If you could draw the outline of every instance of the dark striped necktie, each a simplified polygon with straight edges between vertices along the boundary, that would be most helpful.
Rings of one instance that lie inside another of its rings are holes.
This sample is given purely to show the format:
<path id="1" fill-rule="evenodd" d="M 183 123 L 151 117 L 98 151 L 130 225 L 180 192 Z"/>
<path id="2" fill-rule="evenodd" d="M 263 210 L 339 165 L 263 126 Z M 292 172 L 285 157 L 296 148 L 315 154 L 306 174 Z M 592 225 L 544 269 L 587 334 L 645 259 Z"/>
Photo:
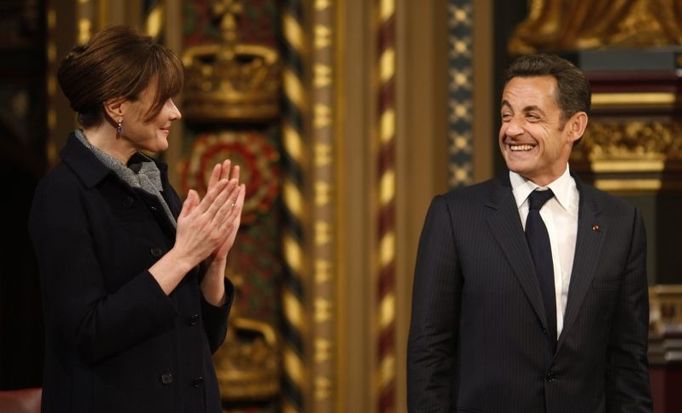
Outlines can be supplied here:
<path id="1" fill-rule="evenodd" d="M 540 210 L 545 203 L 554 196 L 552 190 L 535 190 L 529 196 L 529 210 L 526 222 L 525 234 L 530 249 L 539 283 L 546 315 L 547 319 L 548 332 L 552 349 L 556 346 L 557 335 L 555 289 L 553 264 L 550 241 L 547 229 L 543 220 L 540 214 Z"/>

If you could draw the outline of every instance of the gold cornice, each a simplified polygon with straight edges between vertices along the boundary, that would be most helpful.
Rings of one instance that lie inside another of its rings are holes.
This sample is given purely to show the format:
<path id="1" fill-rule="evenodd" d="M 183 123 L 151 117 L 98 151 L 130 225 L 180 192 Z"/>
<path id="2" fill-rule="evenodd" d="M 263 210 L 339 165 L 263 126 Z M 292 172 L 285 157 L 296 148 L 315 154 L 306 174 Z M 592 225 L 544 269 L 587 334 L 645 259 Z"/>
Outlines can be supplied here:
<path id="1" fill-rule="evenodd" d="M 678 296 L 682 296 L 682 285 L 676 284 L 672 284 L 670 285 L 655 285 L 650 287 L 649 290 L 650 294 L 652 294 L 657 297 Z"/>
<path id="2" fill-rule="evenodd" d="M 596 179 L 594 182 L 594 186 L 601 190 L 609 192 L 646 192 L 659 191 L 663 186 L 661 179 Z"/>
<path id="3" fill-rule="evenodd" d="M 679 100 L 676 93 L 666 92 L 643 92 L 639 93 L 592 93 L 592 106 L 594 109 L 614 107 L 636 107 L 640 108 L 661 107 L 670 107 L 675 105 Z"/>
<path id="4" fill-rule="evenodd" d="M 593 160 L 590 166 L 591 170 L 596 173 L 621 172 L 660 172 L 664 170 L 666 166 L 664 159 L 640 159 L 635 158 L 631 159 L 613 159 Z"/>

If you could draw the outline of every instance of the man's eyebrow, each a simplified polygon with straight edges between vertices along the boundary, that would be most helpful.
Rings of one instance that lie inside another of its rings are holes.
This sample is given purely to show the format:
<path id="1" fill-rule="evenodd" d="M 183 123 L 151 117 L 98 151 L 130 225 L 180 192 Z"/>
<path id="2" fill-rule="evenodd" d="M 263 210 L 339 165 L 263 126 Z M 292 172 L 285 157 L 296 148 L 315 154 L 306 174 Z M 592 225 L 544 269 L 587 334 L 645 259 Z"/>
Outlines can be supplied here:
<path id="1" fill-rule="evenodd" d="M 523 108 L 523 112 L 527 113 L 532 111 L 536 111 L 541 113 L 543 115 L 546 113 L 539 107 L 535 105 L 531 105 Z"/>

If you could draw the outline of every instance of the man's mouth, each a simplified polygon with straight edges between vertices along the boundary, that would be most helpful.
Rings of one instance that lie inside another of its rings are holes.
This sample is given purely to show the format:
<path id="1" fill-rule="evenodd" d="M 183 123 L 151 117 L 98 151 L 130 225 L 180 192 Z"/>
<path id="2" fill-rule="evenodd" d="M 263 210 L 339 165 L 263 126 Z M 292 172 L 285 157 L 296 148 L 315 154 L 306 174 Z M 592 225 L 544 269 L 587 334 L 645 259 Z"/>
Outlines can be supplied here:
<path id="1" fill-rule="evenodd" d="M 532 150 L 535 146 L 536 145 L 524 144 L 509 144 L 508 146 L 512 152 L 523 152 Z"/>

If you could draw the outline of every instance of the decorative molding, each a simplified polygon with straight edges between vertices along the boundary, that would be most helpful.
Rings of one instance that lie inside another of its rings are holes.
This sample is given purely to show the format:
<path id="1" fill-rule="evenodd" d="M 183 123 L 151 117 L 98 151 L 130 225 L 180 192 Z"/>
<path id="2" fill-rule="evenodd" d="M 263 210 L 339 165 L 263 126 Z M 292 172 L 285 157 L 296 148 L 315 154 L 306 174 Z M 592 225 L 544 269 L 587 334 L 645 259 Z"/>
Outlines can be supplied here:
<path id="1" fill-rule="evenodd" d="M 677 93 L 657 92 L 643 92 L 639 93 L 593 93 L 591 98 L 592 108 L 597 109 L 618 107 L 616 108 L 631 107 L 640 109 L 653 108 L 670 108 L 679 100 Z"/>
<path id="2" fill-rule="evenodd" d="M 313 31 L 310 66 L 312 79 L 310 104 L 313 109 L 312 113 L 311 138 L 312 145 L 309 149 L 311 158 L 312 194 L 310 205 L 313 229 L 311 251 L 312 262 L 310 287 L 313 312 L 309 345 L 312 356 L 310 364 L 312 391 L 311 412 L 333 412 L 336 402 L 336 379 L 337 353 L 335 327 L 337 318 L 336 279 L 337 274 L 335 261 L 336 235 L 335 211 L 336 199 L 335 168 L 336 164 L 334 131 L 336 126 L 335 87 L 335 70 L 334 52 L 336 47 L 335 2 L 328 0 L 314 0 L 311 15 Z"/>
<path id="3" fill-rule="evenodd" d="M 588 128 L 582 140 L 573 150 L 572 157 L 575 161 L 587 161 L 592 162 L 608 160 L 630 161 L 636 163 L 644 161 L 653 166 L 662 167 L 662 163 L 652 165 L 651 161 L 682 161 L 682 122 L 669 120 L 665 121 L 655 120 L 631 120 L 624 122 L 597 120 L 589 123 Z"/>
<path id="4" fill-rule="evenodd" d="M 578 172 L 584 172 L 591 175 L 597 188 L 612 192 L 641 192 L 646 193 L 671 190 L 678 191 L 682 189 L 682 122 L 671 120 L 644 120 L 640 119 L 621 121 L 617 119 L 597 119 L 589 123 L 588 128 L 582 140 L 573 150 L 571 157 L 572 168 Z"/>
<path id="5" fill-rule="evenodd" d="M 474 81 L 473 58 L 473 20 L 473 2 L 469 0 L 449 0 L 448 9 L 448 41 L 449 45 L 448 62 L 449 73 L 448 84 L 448 106 L 449 110 L 448 119 L 448 179 L 450 187 L 466 186 L 472 183 L 474 178 L 473 155 L 474 140 L 473 133 L 473 87 Z"/>

